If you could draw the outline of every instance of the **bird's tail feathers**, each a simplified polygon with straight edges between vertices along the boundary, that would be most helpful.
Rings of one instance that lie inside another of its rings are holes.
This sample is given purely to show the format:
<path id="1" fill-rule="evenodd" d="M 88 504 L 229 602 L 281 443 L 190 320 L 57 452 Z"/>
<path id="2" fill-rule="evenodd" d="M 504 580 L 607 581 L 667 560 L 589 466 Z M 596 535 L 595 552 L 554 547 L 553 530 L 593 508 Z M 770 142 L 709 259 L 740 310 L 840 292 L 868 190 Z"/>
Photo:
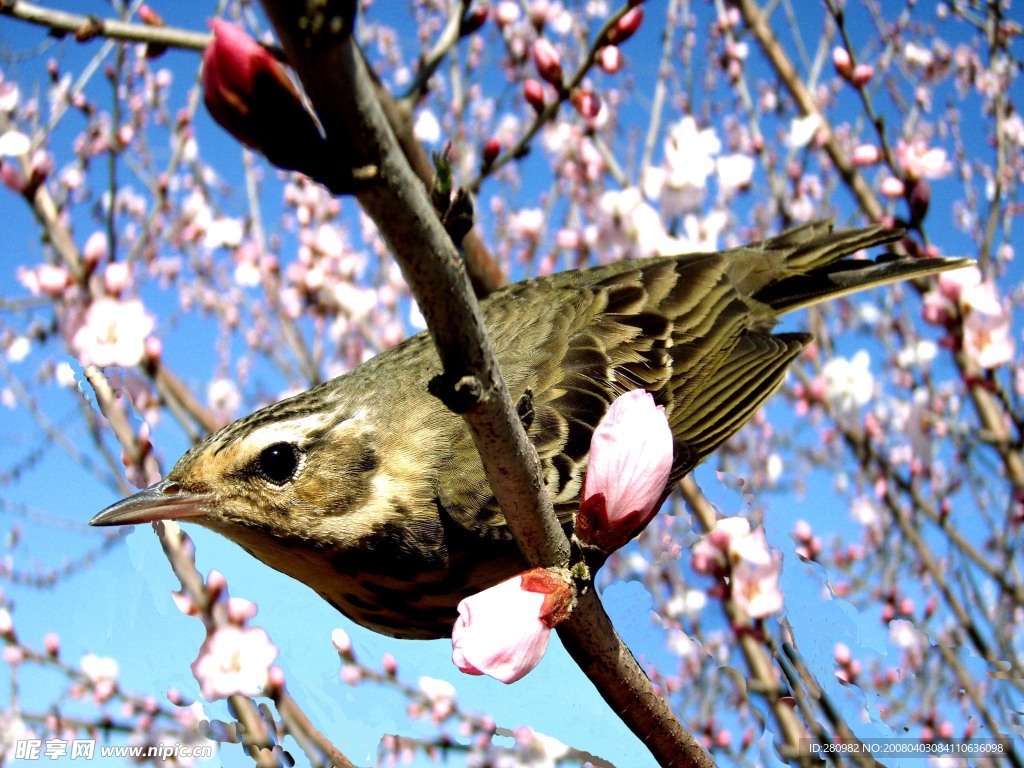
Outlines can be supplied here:
<path id="1" fill-rule="evenodd" d="M 754 298 L 767 304 L 779 315 L 825 301 L 878 286 L 971 266 L 975 262 L 967 258 L 931 258 L 917 259 L 901 258 L 886 254 L 874 260 L 852 260 L 836 261 L 807 273 L 792 275 L 769 285 L 756 294 Z"/>

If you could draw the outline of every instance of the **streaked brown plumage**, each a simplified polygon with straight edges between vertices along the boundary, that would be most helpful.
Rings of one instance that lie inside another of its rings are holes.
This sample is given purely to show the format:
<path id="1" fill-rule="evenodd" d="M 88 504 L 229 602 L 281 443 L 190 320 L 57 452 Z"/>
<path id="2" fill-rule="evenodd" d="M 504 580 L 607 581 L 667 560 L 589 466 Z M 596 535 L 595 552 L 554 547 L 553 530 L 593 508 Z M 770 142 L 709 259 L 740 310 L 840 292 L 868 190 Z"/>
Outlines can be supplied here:
<path id="1" fill-rule="evenodd" d="M 421 333 L 346 375 L 245 417 L 206 438 L 182 457 L 164 481 L 109 508 L 91 522 L 101 526 L 174 518 L 199 523 L 232 539 L 263 562 L 303 582 L 356 622 L 394 637 L 428 638 L 449 635 L 459 600 L 525 567 L 485 480 L 480 460 L 463 422 L 427 392 L 427 382 L 441 370 L 431 339 Z M 876 227 L 833 232 L 830 222 L 815 222 L 755 244 L 725 252 L 631 261 L 520 282 L 484 299 L 481 309 L 499 362 L 514 399 L 531 389 L 535 414 L 528 427 L 559 519 L 568 526 L 576 509 L 592 431 L 615 395 L 643 386 L 665 407 L 676 446 L 671 482 L 675 482 L 737 431 L 781 383 L 787 367 L 812 338 L 808 334 L 771 332 L 779 314 L 867 287 L 966 265 L 965 260 L 841 260 L 846 254 L 899 239 L 900 233 Z"/>

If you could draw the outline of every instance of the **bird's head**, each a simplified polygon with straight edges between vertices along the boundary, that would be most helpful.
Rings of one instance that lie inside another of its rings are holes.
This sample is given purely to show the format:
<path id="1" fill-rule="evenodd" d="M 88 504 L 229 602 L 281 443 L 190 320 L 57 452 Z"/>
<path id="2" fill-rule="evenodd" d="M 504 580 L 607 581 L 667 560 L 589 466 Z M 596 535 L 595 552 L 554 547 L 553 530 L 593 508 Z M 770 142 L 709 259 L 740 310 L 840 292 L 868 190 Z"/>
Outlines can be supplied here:
<path id="1" fill-rule="evenodd" d="M 212 434 L 186 453 L 163 480 L 115 504 L 94 517 L 90 524 L 102 526 L 135 524 L 163 520 L 194 522 L 229 537 L 263 560 L 267 547 L 300 540 L 307 543 L 330 542 L 335 549 L 355 544 L 367 535 L 368 514 L 386 478 L 382 476 L 376 434 L 364 411 L 349 412 L 342 409 L 303 408 L 301 397 L 261 410 Z"/>

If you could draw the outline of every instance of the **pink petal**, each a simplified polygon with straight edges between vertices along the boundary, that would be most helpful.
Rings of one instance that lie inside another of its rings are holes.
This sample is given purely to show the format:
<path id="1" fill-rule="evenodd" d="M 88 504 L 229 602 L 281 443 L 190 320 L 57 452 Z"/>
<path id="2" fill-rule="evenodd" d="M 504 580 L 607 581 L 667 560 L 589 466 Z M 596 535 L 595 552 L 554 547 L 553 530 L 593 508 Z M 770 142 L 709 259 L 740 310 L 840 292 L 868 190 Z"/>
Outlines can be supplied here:
<path id="1" fill-rule="evenodd" d="M 452 660 L 462 672 L 475 675 L 486 674 L 507 684 L 519 680 L 537 665 L 545 652 L 551 628 L 541 618 L 548 595 L 542 592 L 528 591 L 523 588 L 523 575 L 519 575 L 465 599 L 458 605 L 459 617 L 453 629 L 452 640 L 453 649 Z"/>
<path id="2" fill-rule="evenodd" d="M 593 434 L 583 495 L 584 501 L 577 519 L 577 533 L 608 552 L 623 545 L 653 516 L 664 493 L 672 467 L 673 445 L 671 430 L 662 408 L 655 405 L 653 397 L 644 390 L 634 390 L 616 398 Z"/>

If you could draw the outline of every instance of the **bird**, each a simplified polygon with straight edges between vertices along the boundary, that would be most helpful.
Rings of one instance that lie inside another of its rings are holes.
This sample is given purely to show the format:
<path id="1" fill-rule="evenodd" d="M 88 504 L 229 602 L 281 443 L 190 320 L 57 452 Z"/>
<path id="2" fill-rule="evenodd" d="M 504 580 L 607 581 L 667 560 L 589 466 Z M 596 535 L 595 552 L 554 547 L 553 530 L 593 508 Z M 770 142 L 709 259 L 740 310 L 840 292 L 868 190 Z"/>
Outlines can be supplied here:
<path id="1" fill-rule="evenodd" d="M 103 510 L 90 523 L 99 526 L 136 524 L 171 519 L 203 526 L 227 537 L 267 565 L 304 583 L 355 623 L 392 637 L 422 639 L 450 636 L 460 600 L 528 569 L 486 480 L 481 462 L 465 422 L 429 393 L 429 382 L 443 371 L 430 337 L 424 331 L 377 355 L 354 370 L 246 416 L 210 434 L 187 451 L 161 481 Z M 764 240 L 725 251 L 632 259 L 520 281 L 486 296 L 479 305 L 496 357 L 514 401 L 532 403 L 521 416 L 540 460 L 544 484 L 560 523 L 569 531 L 579 504 L 592 433 L 617 395 L 643 387 L 662 406 L 672 432 L 674 453 L 667 491 L 738 430 L 782 383 L 788 367 L 813 339 L 809 333 L 772 331 L 782 314 L 868 288 L 966 266 L 973 262 L 958 258 L 906 258 L 887 252 L 873 259 L 847 256 L 901 239 L 903 232 L 878 225 L 836 230 L 829 219 L 807 223 Z"/>

